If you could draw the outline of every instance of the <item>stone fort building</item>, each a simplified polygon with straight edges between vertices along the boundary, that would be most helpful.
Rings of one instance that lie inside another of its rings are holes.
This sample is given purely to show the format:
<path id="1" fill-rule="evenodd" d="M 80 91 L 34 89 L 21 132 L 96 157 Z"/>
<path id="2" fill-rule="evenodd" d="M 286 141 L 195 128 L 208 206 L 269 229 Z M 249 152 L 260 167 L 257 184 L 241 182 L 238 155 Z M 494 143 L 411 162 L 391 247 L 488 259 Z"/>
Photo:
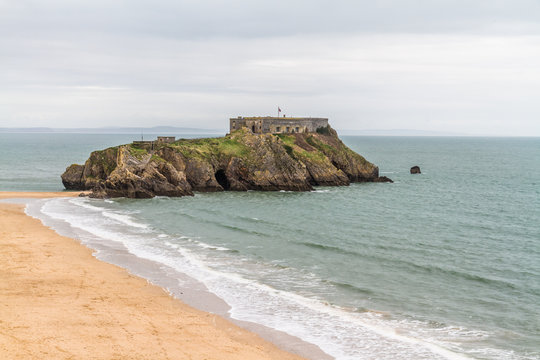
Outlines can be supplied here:
<path id="1" fill-rule="evenodd" d="M 240 117 L 230 119 L 230 133 L 242 127 L 246 127 L 254 133 L 305 133 L 314 132 L 319 128 L 328 126 L 328 118 L 296 117 L 272 117 L 268 116 L 264 117 Z"/>

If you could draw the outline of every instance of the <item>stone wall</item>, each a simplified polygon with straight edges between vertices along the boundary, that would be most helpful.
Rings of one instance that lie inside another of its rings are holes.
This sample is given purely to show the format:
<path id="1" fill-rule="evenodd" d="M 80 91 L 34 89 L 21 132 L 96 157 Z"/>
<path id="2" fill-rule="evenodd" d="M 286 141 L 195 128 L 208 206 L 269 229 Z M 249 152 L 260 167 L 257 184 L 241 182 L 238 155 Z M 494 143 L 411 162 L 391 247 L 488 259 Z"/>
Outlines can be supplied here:
<path id="1" fill-rule="evenodd" d="M 158 136 L 157 138 L 157 142 L 160 143 L 171 143 L 175 142 L 175 137 L 173 136 Z"/>
<path id="2" fill-rule="evenodd" d="M 260 117 L 239 117 L 230 119 L 230 132 L 234 131 L 242 127 L 246 127 L 255 133 L 302 133 L 315 132 L 317 128 L 328 126 L 328 118 L 294 118 Z"/>

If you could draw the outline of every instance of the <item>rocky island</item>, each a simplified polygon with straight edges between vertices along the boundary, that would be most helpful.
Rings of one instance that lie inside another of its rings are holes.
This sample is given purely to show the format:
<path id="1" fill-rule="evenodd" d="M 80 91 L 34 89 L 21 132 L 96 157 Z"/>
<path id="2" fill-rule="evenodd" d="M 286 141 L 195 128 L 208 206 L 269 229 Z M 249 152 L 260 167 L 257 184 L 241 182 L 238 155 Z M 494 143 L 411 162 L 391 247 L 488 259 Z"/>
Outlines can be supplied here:
<path id="1" fill-rule="evenodd" d="M 221 138 L 181 139 L 177 141 L 137 142 L 92 152 L 85 165 L 70 165 L 61 177 L 65 188 L 71 190 L 92 190 L 91 197 L 111 197 L 150 198 L 156 196 L 177 196 L 193 195 L 194 191 L 206 192 L 221 191 L 245 191 L 250 190 L 273 191 L 279 190 L 302 191 L 312 190 L 314 185 L 335 186 L 348 185 L 352 182 L 383 182 L 392 180 L 385 177 L 379 177 L 378 168 L 344 145 L 332 128 L 328 125 L 311 132 L 269 133 L 259 132 L 244 126 Z"/>

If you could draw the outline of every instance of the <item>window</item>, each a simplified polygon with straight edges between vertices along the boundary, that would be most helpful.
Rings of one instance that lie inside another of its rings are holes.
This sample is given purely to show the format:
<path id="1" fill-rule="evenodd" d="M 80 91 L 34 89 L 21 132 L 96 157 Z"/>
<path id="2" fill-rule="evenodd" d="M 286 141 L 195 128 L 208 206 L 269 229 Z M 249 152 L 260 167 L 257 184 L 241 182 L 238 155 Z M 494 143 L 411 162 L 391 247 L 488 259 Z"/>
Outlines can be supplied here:
<path id="1" fill-rule="evenodd" d="M 278 125 L 276 128 L 276 132 L 280 132 L 281 130 L 281 129 Z"/>
<path id="2" fill-rule="evenodd" d="M 299 131 L 299 127 L 296 127 L 295 132 L 298 133 Z"/>
<path id="3" fill-rule="evenodd" d="M 286 127 L 286 131 L 287 133 L 290 132 L 290 127 Z"/>

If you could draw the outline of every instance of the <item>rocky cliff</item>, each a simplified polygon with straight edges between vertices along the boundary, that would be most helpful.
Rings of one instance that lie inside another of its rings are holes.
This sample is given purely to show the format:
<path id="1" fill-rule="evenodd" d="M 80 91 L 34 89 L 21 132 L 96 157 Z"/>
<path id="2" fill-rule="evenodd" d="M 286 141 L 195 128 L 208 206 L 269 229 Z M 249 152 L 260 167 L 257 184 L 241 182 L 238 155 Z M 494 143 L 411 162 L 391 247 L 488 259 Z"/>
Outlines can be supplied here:
<path id="1" fill-rule="evenodd" d="M 329 127 L 321 129 L 320 133 L 284 134 L 254 134 L 244 128 L 221 138 L 213 138 L 182 140 L 168 144 L 136 144 L 123 145 L 93 152 L 84 165 L 74 164 L 68 167 L 61 178 L 66 189 L 81 190 L 92 190 L 92 197 L 114 197 L 147 198 L 155 196 L 177 196 L 192 195 L 194 191 L 218 191 L 229 190 L 236 191 L 259 190 L 265 191 L 280 190 L 306 191 L 317 185 L 347 185 L 352 182 L 392 181 L 378 175 L 378 168 L 344 145 L 334 130 Z"/>

